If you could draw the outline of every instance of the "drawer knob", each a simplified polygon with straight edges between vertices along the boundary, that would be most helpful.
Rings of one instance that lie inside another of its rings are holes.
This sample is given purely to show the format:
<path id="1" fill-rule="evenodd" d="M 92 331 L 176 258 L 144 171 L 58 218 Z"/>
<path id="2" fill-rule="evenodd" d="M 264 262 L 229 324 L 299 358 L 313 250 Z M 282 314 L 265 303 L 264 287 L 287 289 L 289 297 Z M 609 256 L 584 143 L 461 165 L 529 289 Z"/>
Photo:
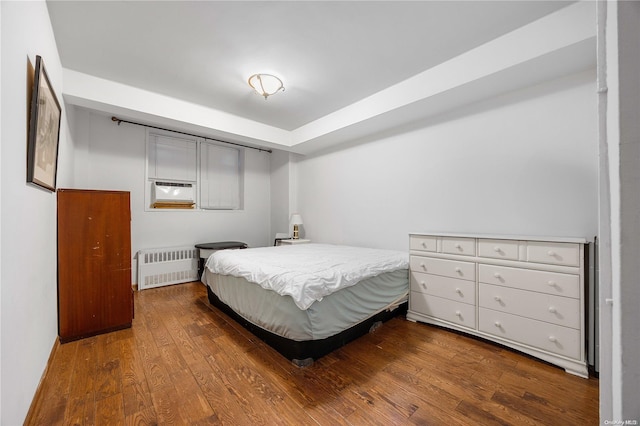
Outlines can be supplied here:
<path id="1" fill-rule="evenodd" d="M 557 342 L 557 338 L 554 336 L 549 336 L 548 339 L 549 341 L 554 343 Z"/>
<path id="2" fill-rule="evenodd" d="M 422 263 L 421 261 L 420 266 L 421 267 L 426 270 L 426 267 L 423 261 Z"/>
<path id="3" fill-rule="evenodd" d="M 462 314 L 461 311 L 457 310 L 455 313 L 457 317 L 458 316 L 460 318 L 462 318 Z"/>
<path id="4" fill-rule="evenodd" d="M 500 329 L 502 328 L 502 324 L 498 321 L 495 321 L 494 325 L 496 328 L 500 328 Z"/>
<path id="5" fill-rule="evenodd" d="M 494 246 L 494 251 L 497 253 L 501 253 L 502 251 L 502 249 L 500 247 L 496 246 L 495 248 Z"/>
<path id="6" fill-rule="evenodd" d="M 456 267 L 455 270 L 457 273 L 461 274 L 462 271 L 460 267 Z"/>
<path id="7" fill-rule="evenodd" d="M 456 294 L 457 293 L 460 295 L 462 295 L 462 292 L 460 288 L 456 288 L 455 292 L 456 290 Z"/>
<path id="8" fill-rule="evenodd" d="M 461 245 L 459 243 L 455 243 L 454 247 L 457 249 L 461 249 Z"/>
<path id="9" fill-rule="evenodd" d="M 502 300 L 500 296 L 494 296 L 494 300 L 498 302 L 502 302 Z"/>
<path id="10" fill-rule="evenodd" d="M 555 307 L 551 306 L 548 309 L 549 312 L 554 314 L 557 313 L 557 309 Z"/>
<path id="11" fill-rule="evenodd" d="M 552 287 L 556 287 L 556 285 L 557 285 L 555 281 L 551 280 L 549 280 L 547 284 Z"/>
<path id="12" fill-rule="evenodd" d="M 426 242 L 423 241 L 421 244 L 423 248 L 427 248 L 427 246 Z"/>
<path id="13" fill-rule="evenodd" d="M 557 256 L 557 253 L 554 251 L 553 250 L 549 250 L 547 253 L 549 256 L 553 257 Z"/>
<path id="14" fill-rule="evenodd" d="M 496 272 L 494 273 L 494 277 L 500 279 L 502 277 L 500 273 Z"/>
<path id="15" fill-rule="evenodd" d="M 423 289 L 427 289 L 426 283 L 423 281 L 420 282 L 420 283 Z"/>

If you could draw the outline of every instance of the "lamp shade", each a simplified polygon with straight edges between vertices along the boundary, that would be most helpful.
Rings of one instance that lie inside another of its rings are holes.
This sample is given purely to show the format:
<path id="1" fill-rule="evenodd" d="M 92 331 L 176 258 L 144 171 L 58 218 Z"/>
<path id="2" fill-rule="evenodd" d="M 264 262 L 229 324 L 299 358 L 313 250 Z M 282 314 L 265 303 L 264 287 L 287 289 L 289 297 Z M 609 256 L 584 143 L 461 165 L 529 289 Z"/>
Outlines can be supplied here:
<path id="1" fill-rule="evenodd" d="M 303 224 L 303 221 L 301 215 L 297 213 L 295 213 L 291 215 L 290 221 L 290 225 L 299 225 Z"/>

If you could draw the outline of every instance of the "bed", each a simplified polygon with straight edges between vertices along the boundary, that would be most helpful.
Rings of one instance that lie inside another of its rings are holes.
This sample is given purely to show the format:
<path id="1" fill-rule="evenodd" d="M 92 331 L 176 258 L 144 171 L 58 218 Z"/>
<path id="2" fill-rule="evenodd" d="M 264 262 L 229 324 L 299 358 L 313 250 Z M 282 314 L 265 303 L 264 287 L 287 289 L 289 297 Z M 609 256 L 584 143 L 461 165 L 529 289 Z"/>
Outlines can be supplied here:
<path id="1" fill-rule="evenodd" d="M 368 332 L 394 316 L 406 312 L 408 293 L 408 256 L 405 252 L 325 244 L 299 244 L 283 246 L 217 251 L 207 259 L 202 280 L 207 287 L 209 302 L 226 313 L 298 366 L 308 366 L 315 360 Z"/>

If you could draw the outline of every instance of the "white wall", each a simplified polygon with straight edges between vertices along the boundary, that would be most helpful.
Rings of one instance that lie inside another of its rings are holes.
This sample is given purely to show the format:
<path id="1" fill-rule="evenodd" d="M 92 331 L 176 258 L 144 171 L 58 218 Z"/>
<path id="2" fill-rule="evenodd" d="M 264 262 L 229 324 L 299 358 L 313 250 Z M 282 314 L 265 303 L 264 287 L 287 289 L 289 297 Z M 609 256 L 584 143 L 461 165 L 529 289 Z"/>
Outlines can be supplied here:
<path id="1" fill-rule="evenodd" d="M 57 336 L 56 194 L 26 184 L 27 115 L 28 111 L 27 86 L 27 61 L 35 65 L 36 55 L 41 55 L 53 87 L 62 103 L 62 70 L 45 2 L 2 2 L 1 6 L 1 104 L 2 119 L 1 140 L 1 191 L 2 197 L 0 231 L 1 235 L 1 381 L 2 387 L 0 424 L 15 425 L 23 423 Z M 63 110 L 60 140 L 58 184 L 68 184 L 69 175 L 65 170 L 69 162 L 69 147 L 66 115 Z"/>
<path id="2" fill-rule="evenodd" d="M 407 250 L 410 231 L 431 231 L 593 237 L 597 230 L 597 153 L 595 70 L 590 70 L 468 106 L 392 134 L 381 135 L 377 140 L 302 158 L 297 165 L 298 205 L 305 222 L 306 237 L 315 241 Z"/>
<path id="3" fill-rule="evenodd" d="M 288 220 L 290 212 L 290 199 L 289 194 L 290 170 L 289 153 L 284 151 L 274 150 L 271 156 L 271 228 L 273 236 L 279 232 L 284 233 L 288 233 Z"/>
<path id="4" fill-rule="evenodd" d="M 638 307 L 640 303 L 640 264 L 637 259 L 640 249 L 640 194 L 638 187 L 640 152 L 640 122 L 637 117 L 640 106 L 640 51 L 638 43 L 640 35 L 640 6 L 638 2 L 612 1 L 603 6 L 605 15 L 600 15 L 599 25 L 605 25 L 604 31 L 606 58 L 604 78 L 607 90 L 603 111 L 606 122 L 601 150 L 608 161 L 608 180 L 603 180 L 601 186 L 601 208 L 607 215 L 601 221 L 602 233 L 609 237 L 610 245 L 601 248 L 601 254 L 610 270 L 601 270 L 601 335 L 604 336 L 601 347 L 604 352 L 601 386 L 601 422 L 640 421 L 640 406 L 637 401 L 640 390 L 640 333 L 638 326 Z"/>
<path id="5" fill-rule="evenodd" d="M 132 257 L 139 249 L 185 245 L 193 245 L 197 243 L 232 240 L 245 242 L 252 246 L 262 246 L 273 244 L 270 229 L 270 154 L 251 149 L 245 149 L 245 164 L 244 189 L 245 197 L 244 210 L 199 211 L 145 211 L 144 189 L 146 156 L 145 151 L 145 127 L 124 123 L 117 125 L 109 116 L 83 109 L 75 108 L 73 139 L 75 144 L 75 163 L 74 176 L 76 188 L 123 190 L 131 192 L 132 234 Z"/>

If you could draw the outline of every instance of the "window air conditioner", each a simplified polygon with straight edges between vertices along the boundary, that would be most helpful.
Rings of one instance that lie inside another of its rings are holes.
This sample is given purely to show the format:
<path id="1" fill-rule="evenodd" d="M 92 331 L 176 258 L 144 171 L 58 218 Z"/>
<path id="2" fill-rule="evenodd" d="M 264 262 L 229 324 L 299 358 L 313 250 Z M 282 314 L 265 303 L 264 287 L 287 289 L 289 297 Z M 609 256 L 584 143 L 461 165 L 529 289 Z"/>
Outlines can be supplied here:
<path id="1" fill-rule="evenodd" d="M 194 208 L 195 204 L 195 196 L 193 184 L 189 183 L 161 182 L 157 181 L 153 183 L 153 208 Z"/>

